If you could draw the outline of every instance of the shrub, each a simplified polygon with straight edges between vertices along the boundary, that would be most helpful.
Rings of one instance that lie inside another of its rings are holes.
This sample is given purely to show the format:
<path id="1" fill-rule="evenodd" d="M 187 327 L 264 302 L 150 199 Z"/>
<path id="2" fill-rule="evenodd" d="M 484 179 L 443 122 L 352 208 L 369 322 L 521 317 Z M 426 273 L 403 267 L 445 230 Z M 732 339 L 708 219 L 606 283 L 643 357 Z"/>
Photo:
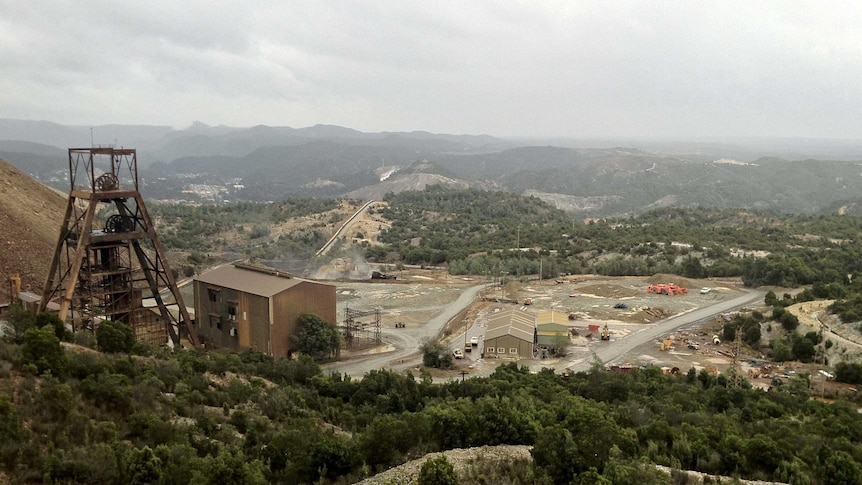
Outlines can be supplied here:
<path id="1" fill-rule="evenodd" d="M 453 466 L 443 454 L 436 457 L 428 459 L 422 465 L 418 479 L 418 485 L 456 485 L 459 483 Z"/>
<path id="2" fill-rule="evenodd" d="M 49 372 L 55 376 L 61 376 L 65 374 L 68 364 L 67 358 L 53 327 L 49 325 L 41 328 L 33 328 L 26 331 L 23 336 L 22 357 L 22 364 L 35 366 L 39 373 Z"/>
<path id="3" fill-rule="evenodd" d="M 131 352 L 135 342 L 133 330 L 129 326 L 120 322 L 105 321 L 100 323 L 96 331 L 96 338 L 100 351 L 108 353 L 127 353 Z"/>

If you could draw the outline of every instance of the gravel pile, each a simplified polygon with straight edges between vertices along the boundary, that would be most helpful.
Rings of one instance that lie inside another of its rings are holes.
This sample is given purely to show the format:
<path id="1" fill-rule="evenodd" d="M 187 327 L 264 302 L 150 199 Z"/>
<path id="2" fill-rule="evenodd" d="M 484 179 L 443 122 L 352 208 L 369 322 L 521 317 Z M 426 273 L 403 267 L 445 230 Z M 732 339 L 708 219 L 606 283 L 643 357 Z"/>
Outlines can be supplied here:
<path id="1" fill-rule="evenodd" d="M 464 449 L 454 449 L 439 453 L 432 453 L 358 482 L 358 485 L 409 485 L 417 483 L 420 470 L 423 464 L 427 459 L 436 457 L 442 454 L 451 462 L 460 478 L 470 466 L 478 463 L 489 464 L 509 462 L 522 459 L 531 460 L 530 446 L 522 445 L 502 445 L 500 446 L 488 446 Z M 713 483 L 721 483 L 725 484 L 738 483 L 746 485 L 788 485 L 780 482 L 774 482 L 754 480 L 740 480 L 736 481 L 731 477 L 716 476 L 698 472 L 688 471 L 688 483 L 695 484 L 704 484 L 707 478 Z M 668 474 L 669 484 L 671 481 L 671 469 L 657 464 L 656 468 Z"/>
<path id="2" fill-rule="evenodd" d="M 405 485 L 417 483 L 420 470 L 424 462 L 428 459 L 443 455 L 451 462 L 459 476 L 472 464 L 477 462 L 492 463 L 508 462 L 520 459 L 531 459 L 530 446 L 522 445 L 503 445 L 499 446 L 488 446 L 464 449 L 455 449 L 442 452 L 429 454 L 361 481 L 358 485 L 381 485 L 390 484 Z"/>

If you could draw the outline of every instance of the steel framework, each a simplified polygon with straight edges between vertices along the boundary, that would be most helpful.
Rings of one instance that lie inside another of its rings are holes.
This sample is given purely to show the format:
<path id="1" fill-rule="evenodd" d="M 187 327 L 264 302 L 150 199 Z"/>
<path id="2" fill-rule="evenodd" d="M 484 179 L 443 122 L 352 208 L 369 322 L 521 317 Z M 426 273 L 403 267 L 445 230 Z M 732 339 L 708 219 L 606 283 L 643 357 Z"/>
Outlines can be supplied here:
<path id="1" fill-rule="evenodd" d="M 364 337 L 373 339 L 376 343 L 380 343 L 381 339 L 381 308 L 369 311 L 361 311 L 345 307 L 344 312 L 343 329 L 343 333 L 347 347 L 352 349 L 354 337 Z M 358 319 L 366 316 L 374 316 L 370 322 L 362 322 Z"/>
<path id="2" fill-rule="evenodd" d="M 43 312 L 51 301 L 58 300 L 60 317 L 71 321 L 73 330 L 86 329 L 94 330 L 102 320 L 121 321 L 133 327 L 137 340 L 158 344 L 166 344 L 168 335 L 174 345 L 180 345 L 181 336 L 187 337 L 191 345 L 198 346 L 197 335 L 139 190 L 136 150 L 110 147 L 68 149 L 70 190 L 64 218 L 39 307 Z M 96 229 L 97 218 L 104 219 L 104 228 Z"/>

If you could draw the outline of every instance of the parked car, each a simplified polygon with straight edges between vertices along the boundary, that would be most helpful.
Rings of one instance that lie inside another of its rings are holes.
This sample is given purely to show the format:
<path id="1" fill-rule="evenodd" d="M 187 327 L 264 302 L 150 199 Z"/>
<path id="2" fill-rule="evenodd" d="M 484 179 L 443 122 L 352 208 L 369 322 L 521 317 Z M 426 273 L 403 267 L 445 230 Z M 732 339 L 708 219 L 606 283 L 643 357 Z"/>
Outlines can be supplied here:
<path id="1" fill-rule="evenodd" d="M 478 337 L 474 337 L 476 336 L 473 337 L 472 336 L 470 340 L 471 346 L 478 346 L 479 340 L 478 342 Z"/>
<path id="2" fill-rule="evenodd" d="M 453 351 L 453 355 L 455 359 L 462 359 L 464 358 L 464 354 L 462 350 L 460 349 L 456 349 Z"/>
<path id="3" fill-rule="evenodd" d="M 710 292 L 711 290 L 712 289 L 708 287 L 704 287 L 700 289 L 700 294 L 706 294 Z"/>
<path id="4" fill-rule="evenodd" d="M 614 308 L 619 309 L 626 309 L 628 308 L 627 304 L 621 302 L 614 305 Z"/>

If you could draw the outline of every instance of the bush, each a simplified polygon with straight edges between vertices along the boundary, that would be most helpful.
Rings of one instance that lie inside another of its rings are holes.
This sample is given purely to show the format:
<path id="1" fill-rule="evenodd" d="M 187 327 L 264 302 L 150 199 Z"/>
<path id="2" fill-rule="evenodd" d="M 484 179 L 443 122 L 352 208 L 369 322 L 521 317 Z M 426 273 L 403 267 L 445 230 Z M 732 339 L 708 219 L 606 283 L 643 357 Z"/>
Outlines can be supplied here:
<path id="1" fill-rule="evenodd" d="M 446 347 L 441 343 L 437 341 L 426 341 L 420 348 L 423 354 L 423 364 L 428 367 L 444 369 L 450 369 L 453 365 L 453 358 Z"/>
<path id="2" fill-rule="evenodd" d="M 862 384 L 862 364 L 846 362 L 841 362 L 836 365 L 835 372 L 836 381 L 852 384 Z"/>
<path id="3" fill-rule="evenodd" d="M 53 327 L 49 325 L 41 328 L 33 328 L 26 331 L 23 336 L 22 359 L 23 365 L 34 365 L 40 374 L 49 372 L 55 376 L 65 375 L 68 364 L 67 358 Z"/>
<path id="4" fill-rule="evenodd" d="M 428 459 L 423 464 L 419 473 L 418 482 L 419 485 L 456 485 L 459 483 L 453 466 L 444 455 Z"/>
<path id="5" fill-rule="evenodd" d="M 785 311 L 780 316 L 779 320 L 783 327 L 789 332 L 794 330 L 798 327 L 799 323 L 798 318 L 790 312 Z"/>
<path id="6" fill-rule="evenodd" d="M 96 331 L 96 338 L 100 351 L 107 353 L 130 353 L 135 343 L 134 334 L 130 326 L 120 322 L 105 321 L 100 323 Z"/>

